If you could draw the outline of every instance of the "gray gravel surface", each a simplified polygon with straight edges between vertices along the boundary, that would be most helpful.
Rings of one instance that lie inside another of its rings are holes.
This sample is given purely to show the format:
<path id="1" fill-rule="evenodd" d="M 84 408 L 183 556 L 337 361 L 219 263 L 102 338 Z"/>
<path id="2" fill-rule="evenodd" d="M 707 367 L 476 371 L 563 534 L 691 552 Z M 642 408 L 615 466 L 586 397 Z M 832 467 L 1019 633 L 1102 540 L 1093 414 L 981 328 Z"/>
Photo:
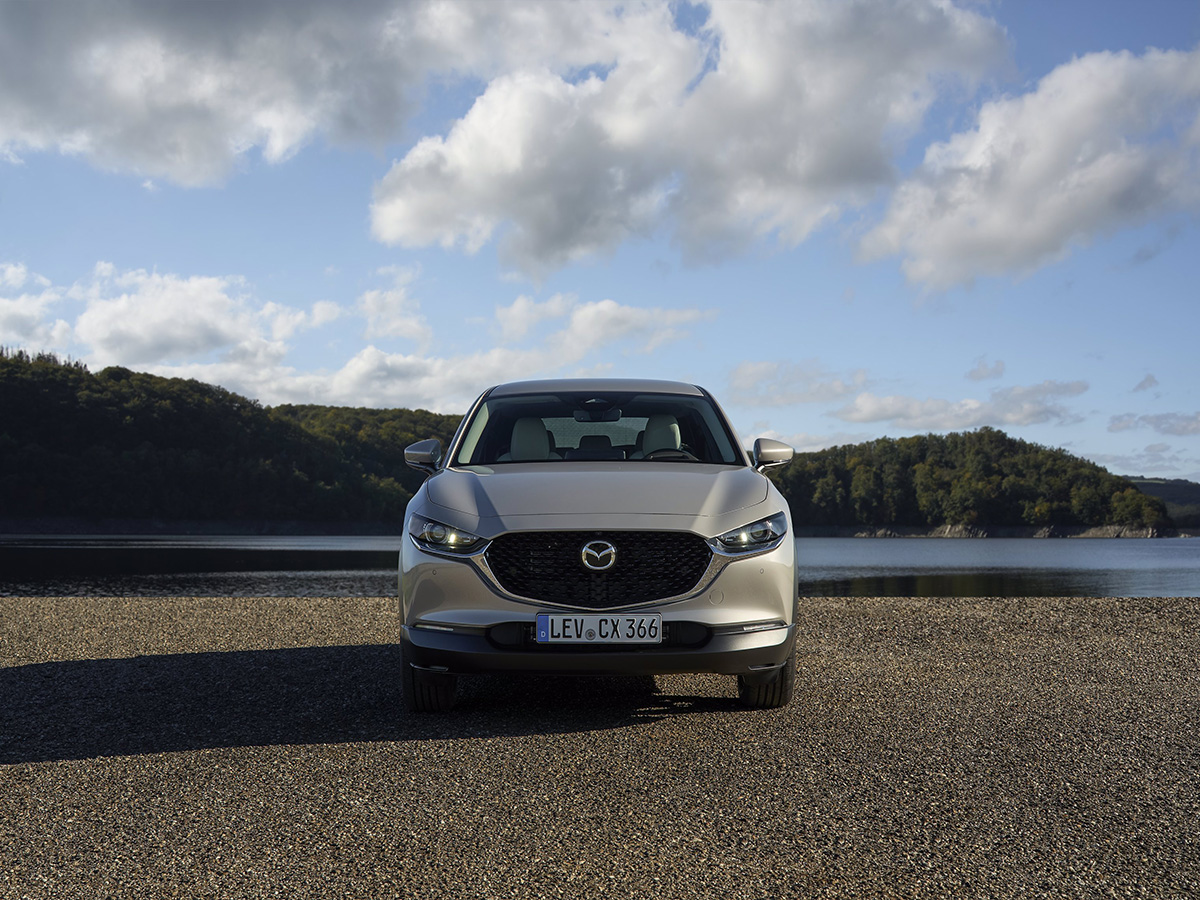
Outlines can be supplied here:
<path id="1" fill-rule="evenodd" d="M 479 897 L 1200 897 L 1200 602 L 1193 599 L 805 599 L 797 696 L 786 711 L 764 712 L 738 709 L 732 679 L 705 676 L 646 679 L 478 678 L 464 681 L 459 710 L 444 717 L 413 717 L 401 711 L 393 600 L 338 598 L 0 598 L 0 897 Z"/>

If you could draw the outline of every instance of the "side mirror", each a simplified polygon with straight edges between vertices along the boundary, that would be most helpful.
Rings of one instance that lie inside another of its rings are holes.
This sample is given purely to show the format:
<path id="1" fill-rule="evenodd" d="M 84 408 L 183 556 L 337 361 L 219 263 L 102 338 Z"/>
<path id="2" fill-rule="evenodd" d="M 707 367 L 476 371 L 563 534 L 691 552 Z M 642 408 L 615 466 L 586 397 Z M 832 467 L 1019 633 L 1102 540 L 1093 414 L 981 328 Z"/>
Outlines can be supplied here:
<path id="1" fill-rule="evenodd" d="M 793 448 L 781 442 L 772 439 L 760 438 L 755 440 L 753 447 L 752 458 L 755 469 L 760 472 L 768 468 L 785 465 L 792 460 L 794 453 Z"/>
<path id="2" fill-rule="evenodd" d="M 406 464 L 415 469 L 431 474 L 436 471 L 442 455 L 442 449 L 440 441 L 436 439 L 427 439 L 412 444 L 405 448 L 404 455 Z"/>

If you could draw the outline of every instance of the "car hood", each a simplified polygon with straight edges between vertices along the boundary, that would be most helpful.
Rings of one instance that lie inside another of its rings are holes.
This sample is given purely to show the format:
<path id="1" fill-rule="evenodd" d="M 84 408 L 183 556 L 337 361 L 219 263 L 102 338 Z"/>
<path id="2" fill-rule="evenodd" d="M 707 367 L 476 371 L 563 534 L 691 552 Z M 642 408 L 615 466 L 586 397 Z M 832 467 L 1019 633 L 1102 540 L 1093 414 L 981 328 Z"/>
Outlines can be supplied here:
<path id="1" fill-rule="evenodd" d="M 766 501 L 770 483 L 752 468 L 665 462 L 539 463 L 443 470 L 428 480 L 425 487 L 429 503 L 461 514 L 456 519 L 487 537 L 514 528 L 685 528 L 712 534 L 742 523 L 736 513 Z M 529 518 L 541 517 L 535 525 Z"/>

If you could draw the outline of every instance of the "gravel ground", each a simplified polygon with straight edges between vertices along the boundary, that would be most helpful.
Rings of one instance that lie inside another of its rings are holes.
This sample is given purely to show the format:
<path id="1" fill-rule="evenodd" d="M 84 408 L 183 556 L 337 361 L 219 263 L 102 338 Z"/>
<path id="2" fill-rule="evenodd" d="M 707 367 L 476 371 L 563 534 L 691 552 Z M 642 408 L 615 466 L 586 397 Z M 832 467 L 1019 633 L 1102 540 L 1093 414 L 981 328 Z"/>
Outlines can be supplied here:
<path id="1" fill-rule="evenodd" d="M 328 897 L 485 898 L 498 897 L 1200 897 L 1200 601 L 1184 599 L 806 599 L 803 612 L 797 697 L 786 711 L 739 710 L 731 679 L 705 676 L 650 679 L 477 678 L 463 681 L 460 709 L 446 717 L 412 717 L 400 709 L 392 599 L 263 598 L 81 599 L 0 598 L 0 897 Z"/>

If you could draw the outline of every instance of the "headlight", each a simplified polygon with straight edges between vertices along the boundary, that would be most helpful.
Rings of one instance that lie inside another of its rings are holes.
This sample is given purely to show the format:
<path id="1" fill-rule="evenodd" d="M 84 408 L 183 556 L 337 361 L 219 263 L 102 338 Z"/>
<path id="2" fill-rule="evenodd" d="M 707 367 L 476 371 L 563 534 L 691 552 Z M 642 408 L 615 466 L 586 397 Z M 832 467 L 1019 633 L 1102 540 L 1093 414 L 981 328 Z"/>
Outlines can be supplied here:
<path id="1" fill-rule="evenodd" d="M 710 545 L 716 550 L 727 555 L 756 552 L 771 549 L 779 544 L 787 532 L 787 519 L 785 513 L 781 512 L 770 517 L 759 520 L 743 527 L 731 530 L 710 541 Z"/>
<path id="2" fill-rule="evenodd" d="M 410 519 L 409 529 L 410 537 L 423 549 L 443 553 L 466 554 L 472 553 L 484 545 L 484 539 L 476 535 L 414 514 Z"/>

